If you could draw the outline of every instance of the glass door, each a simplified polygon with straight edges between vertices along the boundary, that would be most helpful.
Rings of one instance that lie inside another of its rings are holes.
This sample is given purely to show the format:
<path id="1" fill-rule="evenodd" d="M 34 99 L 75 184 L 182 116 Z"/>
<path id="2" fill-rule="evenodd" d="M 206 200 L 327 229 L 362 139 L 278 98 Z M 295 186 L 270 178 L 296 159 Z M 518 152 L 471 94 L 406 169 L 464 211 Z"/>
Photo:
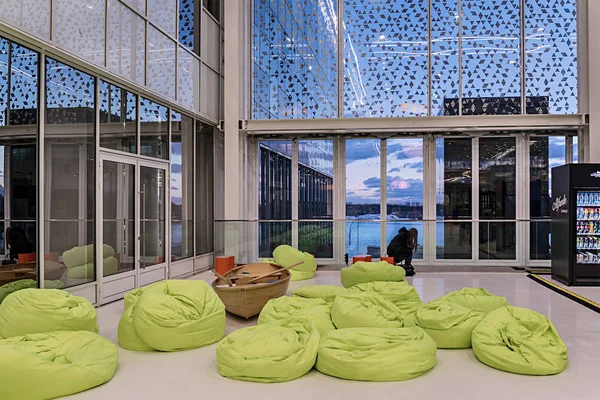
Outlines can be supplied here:
<path id="1" fill-rule="evenodd" d="M 101 235 L 102 239 L 101 254 L 96 254 L 97 265 L 102 265 L 101 274 L 100 303 L 105 303 L 119 299 L 130 290 L 167 278 L 166 233 L 166 185 L 167 169 L 163 163 L 143 160 L 132 157 L 106 153 L 101 153 L 101 183 L 100 187 L 101 199 Z"/>

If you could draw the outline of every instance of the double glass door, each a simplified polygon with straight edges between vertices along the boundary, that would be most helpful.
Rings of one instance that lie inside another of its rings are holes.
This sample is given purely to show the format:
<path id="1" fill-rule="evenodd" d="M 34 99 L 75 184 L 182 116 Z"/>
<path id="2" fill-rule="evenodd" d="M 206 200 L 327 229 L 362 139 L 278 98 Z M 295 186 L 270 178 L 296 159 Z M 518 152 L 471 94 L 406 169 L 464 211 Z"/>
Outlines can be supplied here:
<path id="1" fill-rule="evenodd" d="M 108 154 L 101 154 L 101 183 L 100 187 L 101 199 L 100 210 L 101 230 L 97 236 L 102 238 L 102 249 L 97 251 L 97 263 L 102 266 L 102 280 L 99 299 L 102 304 L 118 299 L 130 290 L 167 278 L 167 247 L 168 241 L 166 236 L 167 194 L 167 164 L 133 157 Z"/>

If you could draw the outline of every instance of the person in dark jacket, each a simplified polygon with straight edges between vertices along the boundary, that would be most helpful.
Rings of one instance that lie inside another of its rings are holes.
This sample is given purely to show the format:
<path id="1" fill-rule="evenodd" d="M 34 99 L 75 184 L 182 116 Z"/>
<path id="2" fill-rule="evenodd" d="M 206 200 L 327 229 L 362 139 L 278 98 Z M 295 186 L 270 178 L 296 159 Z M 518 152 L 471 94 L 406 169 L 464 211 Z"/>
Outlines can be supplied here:
<path id="1" fill-rule="evenodd" d="M 9 248 L 10 254 L 9 259 L 16 261 L 19 254 L 26 254 L 34 252 L 34 246 L 29 240 L 25 232 L 22 228 L 18 227 L 9 227 L 6 232 L 7 242 Z"/>
<path id="2" fill-rule="evenodd" d="M 414 268 L 412 265 L 413 252 L 416 247 L 417 239 L 417 230 L 413 228 L 410 231 L 403 227 L 398 232 L 398 233 L 391 241 L 387 248 L 387 255 L 394 258 L 395 263 L 398 264 L 405 260 L 404 266 L 403 266 L 406 271 L 407 276 L 411 276 L 414 275 Z"/>

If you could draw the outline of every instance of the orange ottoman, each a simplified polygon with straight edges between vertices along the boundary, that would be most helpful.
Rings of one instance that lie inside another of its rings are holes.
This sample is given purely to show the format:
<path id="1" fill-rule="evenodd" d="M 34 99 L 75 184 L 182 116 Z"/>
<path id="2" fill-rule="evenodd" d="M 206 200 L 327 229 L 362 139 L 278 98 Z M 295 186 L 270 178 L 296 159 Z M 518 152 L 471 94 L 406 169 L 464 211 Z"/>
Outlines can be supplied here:
<path id="1" fill-rule="evenodd" d="M 392 265 L 395 265 L 395 261 L 394 257 L 383 257 L 382 255 L 381 260 L 381 261 L 385 261 Z"/>
<path id="2" fill-rule="evenodd" d="M 357 256 L 353 256 L 353 258 L 352 263 L 354 264 L 357 262 L 372 262 L 372 256 L 370 255 L 359 255 Z"/>
<path id="3" fill-rule="evenodd" d="M 235 267 L 235 257 L 233 256 L 217 256 L 219 257 L 215 257 L 215 272 L 219 273 L 219 274 L 223 275 Z"/>

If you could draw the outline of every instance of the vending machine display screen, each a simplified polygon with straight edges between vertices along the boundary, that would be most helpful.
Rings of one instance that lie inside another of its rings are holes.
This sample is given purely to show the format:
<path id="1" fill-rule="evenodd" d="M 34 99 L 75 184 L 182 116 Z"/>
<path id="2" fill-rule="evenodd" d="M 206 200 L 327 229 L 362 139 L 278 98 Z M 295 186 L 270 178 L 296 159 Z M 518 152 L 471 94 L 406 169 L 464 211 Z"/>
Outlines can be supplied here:
<path id="1" fill-rule="evenodd" d="M 582 191 L 577 193 L 576 228 L 577 236 L 576 240 L 577 254 L 577 264 L 600 264 L 600 191 Z"/>

